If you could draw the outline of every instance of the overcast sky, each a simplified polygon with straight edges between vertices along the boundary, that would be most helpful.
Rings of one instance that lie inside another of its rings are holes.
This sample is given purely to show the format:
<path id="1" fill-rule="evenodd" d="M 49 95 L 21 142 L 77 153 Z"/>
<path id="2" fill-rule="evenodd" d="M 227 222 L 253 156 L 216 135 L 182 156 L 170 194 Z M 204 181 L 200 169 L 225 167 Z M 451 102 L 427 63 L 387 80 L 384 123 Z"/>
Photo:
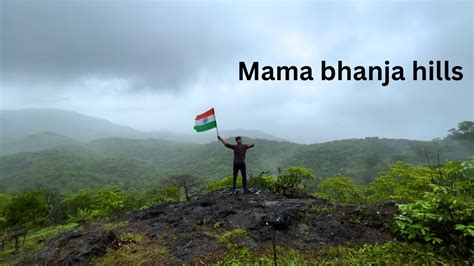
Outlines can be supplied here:
<path id="1" fill-rule="evenodd" d="M 55 108 L 75 111 L 146 131 L 159 130 L 193 134 L 194 116 L 213 106 L 216 110 L 220 129 L 256 129 L 294 141 L 308 143 L 347 138 L 374 136 L 394 138 L 428 139 L 445 136 L 448 130 L 464 120 L 474 120 L 473 65 L 473 5 L 471 1 L 361 1 L 226 3 L 195 1 L 173 3 L 158 1 L 1 1 L 1 6 L 1 77 L 0 109 L 41 108 Z M 320 82 L 320 60 L 333 64 L 340 60 L 349 65 L 384 65 L 384 60 L 390 60 L 391 66 L 404 65 L 406 78 L 411 80 L 411 63 L 414 59 L 425 65 L 430 60 L 449 60 L 450 64 L 463 66 L 463 81 L 397 81 L 383 88 L 380 81 Z M 238 81 L 238 61 L 258 61 L 263 65 L 311 65 L 315 75 L 315 81 Z"/>

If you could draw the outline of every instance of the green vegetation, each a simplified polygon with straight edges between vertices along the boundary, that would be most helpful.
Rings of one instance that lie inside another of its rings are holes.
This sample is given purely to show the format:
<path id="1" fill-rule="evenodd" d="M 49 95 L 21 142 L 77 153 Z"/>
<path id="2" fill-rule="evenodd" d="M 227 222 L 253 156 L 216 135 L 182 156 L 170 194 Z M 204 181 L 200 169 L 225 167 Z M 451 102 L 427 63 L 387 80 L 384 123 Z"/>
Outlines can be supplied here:
<path id="1" fill-rule="evenodd" d="M 96 191 L 102 188 L 107 187 L 117 188 L 128 191 L 142 191 L 145 187 L 156 185 L 159 180 L 159 174 L 155 167 L 149 163 L 132 159 L 114 158 L 104 158 L 87 149 L 76 146 L 68 146 L 55 149 L 32 153 L 20 153 L 12 155 L 0 157 L 0 181 L 9 193 L 17 193 L 23 191 L 39 188 L 51 191 L 57 191 L 64 195 L 83 189 L 90 189 Z"/>
<path id="2" fill-rule="evenodd" d="M 430 247 L 415 243 L 408 243 L 392 241 L 382 245 L 364 245 L 360 247 L 353 248 L 349 247 L 332 247 L 328 248 L 324 247 L 314 250 L 298 250 L 277 246 L 277 259 L 278 265 L 384 265 L 388 264 L 393 265 L 415 265 L 454 264 L 468 264 L 468 261 L 463 259 L 453 260 L 437 255 Z M 244 254 L 228 253 L 215 264 L 220 265 L 247 265 L 251 264 L 268 265 L 273 265 L 273 253 L 271 249 L 265 249 L 252 253 Z"/>
<path id="3" fill-rule="evenodd" d="M 297 193 L 304 191 L 305 186 L 303 181 L 310 180 L 314 180 L 316 177 L 313 170 L 301 166 L 299 167 L 288 167 L 286 173 L 280 174 L 278 176 L 275 185 L 275 193 L 282 193 L 286 190 Z"/>
<path id="4" fill-rule="evenodd" d="M 360 186 L 356 185 L 352 179 L 342 176 L 337 176 L 323 180 L 319 185 L 319 191 L 315 193 L 316 196 L 321 198 L 328 199 L 335 203 L 349 204 L 353 204 L 362 203 L 365 199 L 362 193 L 362 190 Z"/>
<path id="5" fill-rule="evenodd" d="M 459 163 L 450 162 L 443 170 L 439 172 L 439 177 L 429 184 L 431 191 L 426 191 L 421 198 L 412 203 L 397 205 L 402 213 L 396 217 L 396 222 L 399 228 L 399 232 L 409 240 L 425 241 L 441 249 L 456 249 L 449 252 L 467 255 L 474 254 L 472 243 L 474 235 L 474 193 L 474 181 L 472 177 L 466 177 L 463 173 Z"/>
<path id="6" fill-rule="evenodd" d="M 9 241 L 8 237 L 12 235 L 7 231 L 3 231 L 2 248 L 0 252 L 0 261 L 4 261 L 7 259 L 11 259 L 11 256 L 15 256 L 17 254 L 24 254 L 32 250 L 40 249 L 45 240 L 76 228 L 79 225 L 75 223 L 66 223 L 68 224 L 56 225 L 50 226 L 32 230 L 21 240 L 22 244 L 17 246 L 13 243 Z"/>
<path id="7" fill-rule="evenodd" d="M 39 188 L 58 191 L 64 195 L 82 189 L 89 189 L 96 191 L 104 187 L 118 188 L 127 191 L 143 191 L 158 184 L 160 179 L 173 175 L 191 174 L 203 180 L 217 180 L 232 173 L 232 153 L 217 142 L 202 144 L 183 143 L 154 139 L 138 139 L 106 138 L 82 144 L 55 146 L 50 149 L 36 152 L 23 152 L 0 157 L 0 181 L 6 192 L 13 194 L 23 191 Z M 417 141 L 398 139 L 387 139 L 373 138 L 340 140 L 324 143 L 305 145 L 287 142 L 244 138 L 245 141 L 255 143 L 257 148 L 247 152 L 247 167 L 252 175 L 264 172 L 274 175 L 278 174 L 278 168 L 286 169 L 291 166 L 301 166 L 313 170 L 319 177 L 311 182 L 304 182 L 307 187 L 315 190 L 318 180 L 338 176 L 344 176 L 352 179 L 358 184 L 369 184 L 383 171 L 387 171 L 393 163 L 400 162 L 415 166 L 427 165 L 426 151 L 431 162 L 437 161 L 439 156 L 440 162 L 451 160 L 461 160 L 474 154 L 474 142 L 469 138 L 470 122 L 462 122 L 457 129 L 453 129 L 448 137 L 431 141 Z M 52 134 L 43 134 L 43 138 Z"/>
<path id="8" fill-rule="evenodd" d="M 117 243 L 119 248 L 112 249 L 108 249 L 106 255 L 102 257 L 93 259 L 91 264 L 94 265 L 154 265 L 163 263 L 167 256 L 168 255 L 166 247 L 153 243 L 140 234 L 127 232 L 119 234 Z"/>
<path id="9" fill-rule="evenodd" d="M 64 196 L 41 190 L 34 190 L 21 193 L 9 198 L 4 197 L 0 211 L 0 223 L 2 236 L 1 241 L 3 247 L 11 247 L 16 251 L 28 249 L 29 240 L 41 236 L 45 237 L 65 228 L 99 222 L 103 219 L 113 218 L 124 214 L 130 211 L 148 207 L 152 205 L 171 200 L 179 200 L 179 196 L 174 188 L 167 187 L 163 189 L 152 190 L 143 194 L 127 193 L 117 189 L 104 188 L 96 192 L 84 190 Z M 118 227 L 123 226 L 123 222 L 118 224 L 105 224 L 104 227 Z M 6 251 L 11 253 L 11 249 Z"/>
<path id="10" fill-rule="evenodd" d="M 314 190 L 303 186 L 304 182 L 316 179 L 313 171 L 304 167 L 290 167 L 276 177 L 263 173 L 250 179 L 254 185 L 280 193 L 287 190 L 296 191 L 310 190 L 316 196 L 325 198 L 336 204 L 353 204 L 380 203 L 390 201 L 397 202 L 400 212 L 392 226 L 398 240 L 381 245 L 367 245 L 360 247 L 337 247 L 302 251 L 278 248 L 278 258 L 280 263 L 289 264 L 306 264 L 314 262 L 339 265 L 352 264 L 377 264 L 389 261 L 399 264 L 410 263 L 443 263 L 454 261 L 461 263 L 473 259 L 472 243 L 474 228 L 473 214 L 474 206 L 473 157 L 460 162 L 451 161 L 433 166 L 424 166 L 418 167 L 404 163 L 395 163 L 388 170 L 383 172 L 371 183 L 367 185 L 358 184 L 348 177 L 337 176 L 320 181 Z M 104 223 L 103 227 L 119 229 L 127 225 L 126 221 L 109 224 L 100 221 L 109 218 L 119 216 L 129 211 L 142 209 L 164 201 L 177 200 L 187 200 L 180 184 L 171 185 L 167 179 L 164 186 L 152 189 L 145 193 L 126 192 L 118 189 L 103 188 L 97 191 L 83 190 L 65 196 L 41 190 L 32 190 L 12 196 L 3 195 L 0 202 L 4 235 L 14 235 L 17 239 L 5 237 L 7 249 L 2 253 L 4 258 L 16 252 L 20 253 L 39 248 L 41 245 L 31 241 L 40 237 L 44 239 L 66 229 L 90 223 Z M 109 250 L 105 257 L 95 259 L 94 264 L 109 265 L 119 263 L 149 263 L 152 258 L 158 261 L 164 261 L 167 253 L 166 249 L 135 233 L 119 233 L 121 248 Z M 227 251 L 216 264 L 271 263 L 273 259 L 271 251 L 262 249 L 252 250 L 239 243 L 239 238 L 248 234 L 244 229 L 223 230 L 222 224 L 217 223 L 212 226 L 217 233 L 211 234 L 216 240 L 227 247 Z M 221 180 L 211 181 L 205 185 L 208 190 L 218 189 L 230 186 L 231 178 L 227 177 Z M 332 209 L 315 209 L 314 212 L 331 214 Z M 66 224 L 61 226 L 53 223 Z"/>
<path id="11" fill-rule="evenodd" d="M 335 204 L 374 204 L 394 202 L 400 211 L 391 226 L 394 232 L 394 240 L 383 245 L 367 245 L 360 247 L 335 247 L 316 250 L 300 251 L 278 247 L 279 262 L 285 264 L 310 264 L 316 262 L 326 264 L 413 264 L 472 263 L 474 254 L 472 243 L 474 236 L 474 156 L 471 122 L 464 122 L 445 139 L 428 142 L 371 138 L 308 145 L 262 140 L 254 140 L 258 148 L 248 152 L 249 186 L 281 194 L 309 194 L 326 199 Z M 16 255 L 40 248 L 46 239 L 76 227 L 94 224 L 118 231 L 127 225 L 127 221 L 109 223 L 110 219 L 168 201 L 193 200 L 199 193 L 230 187 L 232 183 L 231 170 L 231 153 L 216 142 L 204 145 L 176 143 L 156 140 L 129 140 L 116 138 L 95 141 L 84 145 L 63 146 L 46 151 L 21 153 L 0 157 L 0 225 L 2 245 L 1 260 L 7 260 Z M 136 233 L 119 233 L 120 248 L 110 250 L 105 257 L 95 259 L 94 263 L 102 265 L 123 264 L 144 264 L 164 261 L 169 254 L 165 248 Z M 262 247 L 252 250 L 238 243 L 238 238 L 248 233 L 241 228 L 226 232 L 222 223 L 214 223 L 213 228 L 217 234 L 212 234 L 216 241 L 227 246 L 227 251 L 217 264 L 273 263 L 273 252 Z M 332 207 L 318 207 L 310 211 L 330 215 Z M 440 155 L 433 158 L 433 151 Z"/>

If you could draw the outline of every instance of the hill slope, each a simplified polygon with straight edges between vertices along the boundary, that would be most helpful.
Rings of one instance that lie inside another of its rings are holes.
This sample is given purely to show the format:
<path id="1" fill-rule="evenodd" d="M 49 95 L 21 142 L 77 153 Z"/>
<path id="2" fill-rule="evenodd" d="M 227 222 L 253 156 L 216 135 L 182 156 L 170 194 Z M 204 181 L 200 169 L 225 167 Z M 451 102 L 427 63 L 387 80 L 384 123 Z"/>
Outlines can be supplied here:
<path id="1" fill-rule="evenodd" d="M 43 132 L 34 134 L 12 142 L 0 143 L 0 155 L 15 154 L 13 153 L 33 151 L 32 152 L 51 149 L 61 146 L 66 145 L 75 145 L 79 144 L 78 142 L 65 136 L 54 133 L 48 132 Z"/>
<path id="2" fill-rule="evenodd" d="M 319 177 L 325 178 L 337 175 L 343 175 L 352 177 L 362 182 L 370 182 L 378 173 L 397 161 L 403 161 L 417 165 L 427 164 L 425 149 L 428 154 L 432 163 L 436 162 L 439 154 L 440 161 L 451 160 L 461 160 L 466 157 L 474 155 L 474 145 L 470 142 L 459 142 L 450 140 L 420 141 L 397 139 L 382 139 L 378 138 L 350 139 L 310 145 L 304 145 L 288 142 L 243 138 L 248 143 L 255 143 L 255 147 L 247 152 L 247 169 L 254 174 L 269 170 L 274 174 L 278 173 L 278 168 L 284 169 L 290 166 L 300 165 L 313 169 Z M 232 171 L 232 152 L 226 148 L 220 143 L 214 142 L 202 145 L 192 144 L 174 143 L 158 140 L 137 140 L 112 138 L 100 140 L 89 143 L 88 147 L 106 156 L 115 156 L 152 162 L 164 175 L 186 173 L 205 178 L 217 178 L 230 175 Z M 228 138 L 229 143 L 234 141 Z"/>
<path id="3" fill-rule="evenodd" d="M 220 143 L 198 144 L 174 142 L 152 139 L 135 139 L 110 138 L 93 141 L 80 146 L 61 146 L 47 151 L 19 153 L 0 157 L 0 183 L 11 193 L 34 187 L 57 188 L 67 187 L 71 191 L 82 188 L 119 187 L 128 190 L 144 190 L 155 184 L 158 176 L 164 177 L 177 174 L 191 174 L 205 180 L 225 177 L 232 174 L 232 151 L 226 148 Z M 354 178 L 360 183 L 367 183 L 373 180 L 378 174 L 396 161 L 403 161 L 417 165 L 427 165 L 425 150 L 429 153 L 431 164 L 437 163 L 438 153 L 441 162 L 448 160 L 461 160 L 474 154 L 474 148 L 471 142 L 459 142 L 450 140 L 422 141 L 370 138 L 345 140 L 309 145 L 303 145 L 287 142 L 245 138 L 246 142 L 255 143 L 255 147 L 247 152 L 247 168 L 250 174 L 257 175 L 261 172 L 269 170 L 273 174 L 278 174 L 278 168 L 283 170 L 290 166 L 304 166 L 312 169 L 320 179 L 342 174 Z"/>
<path id="4" fill-rule="evenodd" d="M 77 191 L 81 189 L 89 189 L 96 190 L 105 187 L 110 187 L 123 189 L 127 191 L 142 190 L 149 186 L 158 184 L 159 176 L 157 169 L 152 165 L 146 162 L 131 159 L 113 158 L 108 158 L 102 157 L 91 151 L 79 146 L 64 146 L 55 149 L 39 152 L 20 153 L 12 155 L 0 157 L 0 184 L 10 193 L 39 188 L 58 191 L 63 194 Z"/>
<path id="5" fill-rule="evenodd" d="M 23 110 L 0 110 L 1 128 L 1 138 L 0 142 L 11 142 L 30 135 L 46 131 L 66 136 L 75 140 L 82 141 L 89 141 L 95 139 L 113 136 L 132 137 L 136 137 L 140 136 L 141 132 L 126 126 L 120 126 L 112 123 L 106 120 L 80 114 L 76 112 L 52 109 L 25 109 Z"/>

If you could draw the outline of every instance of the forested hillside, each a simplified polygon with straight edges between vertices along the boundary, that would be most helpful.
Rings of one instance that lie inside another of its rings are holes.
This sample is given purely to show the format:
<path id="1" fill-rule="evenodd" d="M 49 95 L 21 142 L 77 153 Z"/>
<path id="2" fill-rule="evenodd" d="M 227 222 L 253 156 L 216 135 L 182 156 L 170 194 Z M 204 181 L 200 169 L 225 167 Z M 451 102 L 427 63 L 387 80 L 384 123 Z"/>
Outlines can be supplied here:
<path id="1" fill-rule="evenodd" d="M 262 218 L 276 228 L 286 227 L 278 233 L 275 252 L 279 253 L 277 260 L 284 264 L 306 264 L 312 261 L 321 261 L 331 264 L 406 263 L 425 264 L 454 262 L 458 264 L 472 264 L 473 213 L 474 143 L 474 122 L 462 122 L 444 138 L 431 141 L 371 138 L 342 140 L 310 145 L 302 145 L 289 142 L 244 138 L 247 143 L 255 143 L 255 148 L 248 151 L 249 186 L 254 195 L 229 194 L 232 152 L 220 143 L 196 144 L 155 139 L 106 138 L 80 144 L 58 134 L 46 133 L 32 137 L 31 141 L 15 147 L 21 150 L 36 147 L 30 143 L 44 143 L 53 145 L 46 150 L 0 156 L 0 229 L 5 249 L 0 252 L 0 263 L 14 264 L 20 262 L 26 264 L 39 261 L 52 264 L 63 264 L 71 260 L 101 265 L 162 263 L 203 261 L 211 263 L 257 263 L 256 259 L 267 264 L 273 261 L 271 250 L 265 248 L 268 241 L 268 224 L 262 224 Z M 164 238 L 156 238 L 157 231 Z M 183 212 L 187 218 L 182 222 Z"/>
<path id="2" fill-rule="evenodd" d="M 177 142 L 155 139 L 138 139 L 108 138 L 80 144 L 61 146 L 59 142 L 48 142 L 55 145 L 53 149 L 36 152 L 25 152 L 0 157 L 0 180 L 7 191 L 13 193 L 23 190 L 37 187 L 71 191 L 83 188 L 97 189 L 105 186 L 121 188 L 127 190 L 142 190 L 157 182 L 157 180 L 171 175 L 190 174 L 206 180 L 220 178 L 230 175 L 232 170 L 232 151 L 216 141 L 208 144 L 200 144 Z M 305 145 L 288 142 L 243 138 L 247 142 L 257 145 L 246 154 L 249 174 L 256 175 L 265 172 L 276 174 L 279 168 L 284 169 L 289 166 L 299 165 L 312 169 L 320 179 L 341 175 L 352 178 L 360 184 L 370 183 L 379 173 L 395 162 L 400 161 L 416 165 L 425 165 L 429 162 L 433 164 L 450 160 L 461 160 L 474 154 L 474 142 L 471 138 L 451 136 L 431 141 L 420 141 L 397 139 L 367 138 L 363 139 L 349 139 L 309 145 Z M 47 140 L 54 139 L 75 143 L 57 134 L 43 134 Z M 16 147 L 22 150 L 30 144 L 25 143 Z M 228 142 L 234 142 L 231 137 Z"/>
<path id="3" fill-rule="evenodd" d="M 86 188 L 96 190 L 105 187 L 119 188 L 128 191 L 141 191 L 150 186 L 156 185 L 159 180 L 159 176 L 157 169 L 149 163 L 142 161 L 132 159 L 116 158 L 105 158 L 85 148 L 78 146 L 64 146 L 62 147 L 40 152 L 29 152 L 0 157 L 0 183 L 4 191 L 11 193 L 38 188 L 42 188 L 48 190 L 56 191 L 62 194 L 66 194 Z"/>
<path id="4" fill-rule="evenodd" d="M 28 152 L 41 151 L 55 148 L 59 146 L 66 145 L 80 145 L 80 143 L 72 139 L 62 135 L 50 132 L 40 132 L 42 133 L 33 134 L 18 140 L 10 142 L 0 144 L 0 156 L 22 152 Z"/>

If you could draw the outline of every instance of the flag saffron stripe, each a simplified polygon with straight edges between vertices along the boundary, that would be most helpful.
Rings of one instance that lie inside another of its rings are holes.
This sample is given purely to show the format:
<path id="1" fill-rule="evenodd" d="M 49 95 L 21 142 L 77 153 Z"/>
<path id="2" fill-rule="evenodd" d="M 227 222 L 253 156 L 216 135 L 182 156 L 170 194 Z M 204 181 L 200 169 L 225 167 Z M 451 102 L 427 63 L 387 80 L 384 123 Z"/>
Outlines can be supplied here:
<path id="1" fill-rule="evenodd" d="M 196 116 L 195 120 L 198 120 L 203 118 L 207 116 L 214 115 L 214 108 L 212 108 L 207 111 L 203 113 Z"/>

